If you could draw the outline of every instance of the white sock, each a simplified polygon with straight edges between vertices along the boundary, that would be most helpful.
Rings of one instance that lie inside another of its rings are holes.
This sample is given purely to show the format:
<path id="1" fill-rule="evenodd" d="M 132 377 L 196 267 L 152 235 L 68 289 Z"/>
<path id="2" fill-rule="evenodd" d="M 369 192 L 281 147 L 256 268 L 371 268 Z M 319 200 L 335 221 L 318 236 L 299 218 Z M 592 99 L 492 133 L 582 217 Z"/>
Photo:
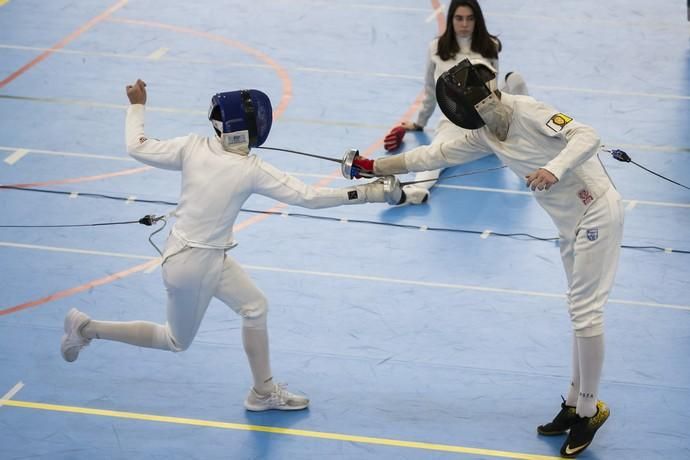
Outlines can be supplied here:
<path id="1" fill-rule="evenodd" d="M 598 387 L 600 382 L 603 365 L 604 355 L 604 337 L 602 333 L 601 335 L 592 337 L 577 337 L 580 366 L 580 389 L 576 409 L 577 414 L 583 417 L 590 417 L 596 414 L 597 409 L 596 405 L 598 398 Z"/>
<path id="2" fill-rule="evenodd" d="M 242 334 L 243 346 L 249 362 L 254 382 L 254 390 L 260 394 L 268 394 L 274 389 L 270 364 L 269 347 L 267 329 L 265 323 L 261 326 L 257 326 L 252 324 L 247 324 L 248 320 L 243 320 Z"/>
<path id="3" fill-rule="evenodd" d="M 580 370 L 577 338 L 573 333 L 572 345 L 572 376 L 571 383 L 568 390 L 565 404 L 572 407 L 576 407 L 578 399 L 580 386 Z"/>
<path id="4" fill-rule="evenodd" d="M 121 322 L 100 321 L 90 320 L 82 329 L 80 332 L 85 338 L 94 339 L 92 338 L 116 341 L 147 348 L 154 348 L 164 350 L 170 350 L 167 339 L 167 331 L 165 326 L 150 322 L 143 321 Z"/>

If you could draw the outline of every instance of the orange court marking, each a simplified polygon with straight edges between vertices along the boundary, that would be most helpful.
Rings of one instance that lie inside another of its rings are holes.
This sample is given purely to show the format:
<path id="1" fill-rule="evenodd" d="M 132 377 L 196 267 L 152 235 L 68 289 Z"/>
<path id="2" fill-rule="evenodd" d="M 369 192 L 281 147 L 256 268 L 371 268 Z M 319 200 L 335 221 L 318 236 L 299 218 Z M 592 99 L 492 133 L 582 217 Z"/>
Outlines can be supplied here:
<path id="1" fill-rule="evenodd" d="M 7 187 L 9 186 L 21 188 L 26 188 L 53 185 L 75 183 L 94 181 L 114 177 L 140 173 L 153 168 L 149 166 L 145 166 L 143 167 L 133 168 L 115 172 L 92 176 L 87 176 L 49 181 L 23 184 L 0 184 L 0 187 L 4 186 Z"/>
<path id="2" fill-rule="evenodd" d="M 0 82 L 0 88 L 3 87 L 49 56 L 55 51 L 63 48 L 72 41 L 102 21 L 127 4 L 129 0 L 120 0 L 105 11 L 99 15 L 93 18 L 56 44 L 11 74 Z"/>
<path id="3" fill-rule="evenodd" d="M 0 316 L 5 315 L 40 305 L 56 300 L 58 300 L 89 289 L 118 280 L 137 272 L 142 271 L 154 266 L 159 263 L 158 258 L 102 278 L 91 281 L 85 284 L 54 293 L 43 298 L 0 310 Z"/>
<path id="4" fill-rule="evenodd" d="M 253 56 L 267 64 L 275 71 L 282 83 L 282 95 L 279 104 L 274 110 L 274 117 L 279 118 L 287 107 L 292 96 L 292 84 L 287 71 L 268 55 L 260 51 L 250 47 L 242 43 L 222 36 L 179 26 L 170 25 L 151 21 L 117 18 L 109 18 L 110 22 L 145 26 L 155 28 L 164 29 L 196 36 L 237 48 Z"/>

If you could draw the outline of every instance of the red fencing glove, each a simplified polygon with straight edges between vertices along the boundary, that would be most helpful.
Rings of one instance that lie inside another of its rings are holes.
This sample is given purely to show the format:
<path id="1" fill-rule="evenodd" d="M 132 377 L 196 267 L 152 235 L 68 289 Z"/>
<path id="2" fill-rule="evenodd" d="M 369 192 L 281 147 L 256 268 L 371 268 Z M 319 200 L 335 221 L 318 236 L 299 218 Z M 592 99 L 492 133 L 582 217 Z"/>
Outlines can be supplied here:
<path id="1" fill-rule="evenodd" d="M 356 178 L 360 178 L 364 177 L 369 178 L 374 177 L 374 160 L 358 155 L 356 155 L 353 161 L 353 176 Z"/>
<path id="2" fill-rule="evenodd" d="M 385 150 L 389 151 L 397 149 L 401 144 L 406 131 L 404 127 L 399 125 L 391 129 L 389 133 L 385 136 L 384 141 L 384 146 Z"/>

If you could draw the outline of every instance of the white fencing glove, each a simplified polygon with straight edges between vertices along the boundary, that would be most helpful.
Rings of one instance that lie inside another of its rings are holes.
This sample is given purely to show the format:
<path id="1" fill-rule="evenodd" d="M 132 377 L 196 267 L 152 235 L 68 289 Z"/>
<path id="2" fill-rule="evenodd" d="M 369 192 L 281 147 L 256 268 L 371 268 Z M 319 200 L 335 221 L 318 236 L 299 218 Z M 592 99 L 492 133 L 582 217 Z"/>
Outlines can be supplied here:
<path id="1" fill-rule="evenodd" d="M 362 196 L 366 202 L 373 203 L 385 202 L 392 205 L 396 205 L 405 202 L 405 195 L 396 176 L 390 176 L 382 177 L 374 181 L 364 185 L 355 186 L 356 191 Z"/>

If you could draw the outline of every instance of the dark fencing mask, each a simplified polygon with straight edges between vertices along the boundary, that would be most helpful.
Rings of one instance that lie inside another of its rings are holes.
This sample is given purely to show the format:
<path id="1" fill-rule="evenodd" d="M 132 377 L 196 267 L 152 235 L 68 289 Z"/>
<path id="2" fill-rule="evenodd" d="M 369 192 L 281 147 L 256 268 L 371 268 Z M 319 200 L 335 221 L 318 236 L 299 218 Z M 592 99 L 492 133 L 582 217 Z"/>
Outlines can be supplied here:
<path id="1" fill-rule="evenodd" d="M 469 59 L 465 59 L 441 75 L 436 84 L 436 97 L 440 108 L 445 116 L 453 123 L 463 128 L 471 130 L 478 129 L 486 125 L 497 138 L 502 141 L 506 139 L 512 114 L 512 109 L 501 103 L 496 93 L 496 72 L 490 65 L 482 61 L 471 62 Z"/>
<path id="2" fill-rule="evenodd" d="M 225 151 L 248 154 L 251 147 L 259 147 L 266 141 L 272 125 L 272 108 L 270 100 L 266 94 L 258 90 L 250 89 L 219 93 L 212 97 L 209 109 L 209 118 L 220 140 Z"/>

